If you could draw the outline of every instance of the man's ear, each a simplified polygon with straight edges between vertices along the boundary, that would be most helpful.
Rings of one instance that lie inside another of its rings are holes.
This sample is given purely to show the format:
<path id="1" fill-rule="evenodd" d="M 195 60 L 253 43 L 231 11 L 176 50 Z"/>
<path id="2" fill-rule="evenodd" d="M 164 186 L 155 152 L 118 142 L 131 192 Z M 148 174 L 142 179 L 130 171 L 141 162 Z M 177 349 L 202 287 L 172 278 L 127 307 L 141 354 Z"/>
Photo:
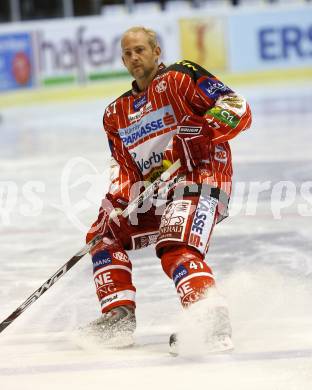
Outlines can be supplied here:
<path id="1" fill-rule="evenodd" d="M 124 66 L 126 66 L 125 61 L 123 56 L 121 57 L 122 59 L 122 63 L 123 61 Z"/>
<path id="2" fill-rule="evenodd" d="M 157 57 L 157 62 L 159 60 L 161 53 L 161 49 L 158 45 L 155 49 L 155 52 L 158 58 Z"/>

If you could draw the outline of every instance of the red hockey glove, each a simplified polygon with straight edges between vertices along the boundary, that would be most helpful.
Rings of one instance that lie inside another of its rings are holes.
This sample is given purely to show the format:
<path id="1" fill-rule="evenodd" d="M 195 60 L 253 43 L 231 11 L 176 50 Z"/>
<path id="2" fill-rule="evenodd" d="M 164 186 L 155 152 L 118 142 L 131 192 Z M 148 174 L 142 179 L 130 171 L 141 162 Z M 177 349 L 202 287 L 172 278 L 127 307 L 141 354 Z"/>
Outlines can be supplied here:
<path id="1" fill-rule="evenodd" d="M 91 240 L 98 235 L 103 236 L 110 231 L 113 236 L 122 240 L 125 237 L 127 237 L 128 227 L 128 220 L 121 216 L 123 210 L 119 208 L 114 208 L 112 204 L 107 200 L 105 199 L 99 211 L 99 214 L 97 219 L 92 225 L 86 236 L 86 240 L 87 244 Z"/>
<path id="2" fill-rule="evenodd" d="M 179 125 L 177 134 L 173 138 L 172 150 L 174 159 L 175 160 L 179 158 L 182 166 L 186 167 L 190 172 L 201 163 L 209 160 L 209 153 L 211 145 L 208 133 L 208 124 L 204 117 L 193 115 L 191 116 L 185 116 Z"/>

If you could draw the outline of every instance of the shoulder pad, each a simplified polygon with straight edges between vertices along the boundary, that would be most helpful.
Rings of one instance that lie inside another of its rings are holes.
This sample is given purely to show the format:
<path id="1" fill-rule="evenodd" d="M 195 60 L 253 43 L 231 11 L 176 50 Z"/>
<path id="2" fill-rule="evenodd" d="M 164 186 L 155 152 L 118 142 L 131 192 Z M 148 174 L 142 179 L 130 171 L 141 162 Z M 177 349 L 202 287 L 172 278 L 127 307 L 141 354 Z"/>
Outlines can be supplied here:
<path id="1" fill-rule="evenodd" d="M 110 116 L 116 112 L 116 105 L 118 100 L 123 98 L 124 97 L 131 96 L 132 94 L 132 90 L 130 90 L 121 95 L 117 98 L 108 104 L 105 109 L 103 117 L 103 123 L 105 119 L 105 117 L 109 118 Z"/>
<path id="2" fill-rule="evenodd" d="M 108 107 L 112 105 L 118 101 L 120 99 L 124 97 L 131 96 L 132 94 L 132 90 L 128 90 L 128 91 L 124 93 L 117 98 L 110 102 L 107 106 Z"/>
<path id="3" fill-rule="evenodd" d="M 120 97 L 121 98 L 129 96 L 132 96 L 132 89 L 129 90 L 121 95 L 116 99 L 117 101 Z"/>
<path id="4" fill-rule="evenodd" d="M 187 60 L 181 60 L 171 65 L 165 69 L 166 72 L 171 71 L 175 71 L 187 74 L 195 81 L 197 81 L 200 77 L 205 76 L 210 77 L 214 77 L 212 74 L 205 69 L 199 65 L 191 61 Z"/>

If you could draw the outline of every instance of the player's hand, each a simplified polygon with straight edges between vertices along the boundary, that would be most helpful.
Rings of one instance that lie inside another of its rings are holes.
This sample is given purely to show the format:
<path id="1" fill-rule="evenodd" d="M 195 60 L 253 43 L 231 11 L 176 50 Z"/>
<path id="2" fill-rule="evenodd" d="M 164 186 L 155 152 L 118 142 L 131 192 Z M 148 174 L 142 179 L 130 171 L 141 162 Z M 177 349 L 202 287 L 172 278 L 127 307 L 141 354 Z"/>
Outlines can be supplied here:
<path id="1" fill-rule="evenodd" d="M 209 160 L 209 155 L 211 144 L 208 133 L 208 123 L 204 117 L 193 115 L 191 116 L 185 116 L 179 125 L 177 133 L 173 138 L 172 145 L 172 149 L 173 157 L 175 160 L 179 158 L 183 167 L 187 168 L 188 171 L 191 171 L 200 164 Z"/>
<path id="2" fill-rule="evenodd" d="M 99 211 L 98 217 L 96 221 L 93 223 L 86 236 L 86 243 L 90 242 L 94 237 L 99 236 L 97 235 L 104 236 L 106 232 L 107 233 L 108 229 L 109 213 L 107 210 L 102 207 L 101 207 Z"/>
<path id="3" fill-rule="evenodd" d="M 110 202 L 106 200 L 102 204 L 101 208 L 100 208 L 97 220 L 93 223 L 86 236 L 86 243 L 90 242 L 93 238 L 99 235 L 103 237 L 109 232 L 116 238 L 122 238 L 124 234 L 127 234 L 128 228 L 128 220 L 121 215 L 123 210 L 120 208 L 114 208 Z"/>

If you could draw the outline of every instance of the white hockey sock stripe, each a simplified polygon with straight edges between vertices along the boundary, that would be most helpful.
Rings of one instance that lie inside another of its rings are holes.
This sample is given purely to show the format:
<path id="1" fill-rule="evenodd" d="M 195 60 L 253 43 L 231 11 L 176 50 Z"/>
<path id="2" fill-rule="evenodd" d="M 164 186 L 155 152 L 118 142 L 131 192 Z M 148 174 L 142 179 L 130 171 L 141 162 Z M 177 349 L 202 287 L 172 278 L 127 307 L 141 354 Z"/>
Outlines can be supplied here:
<path id="1" fill-rule="evenodd" d="M 95 272 L 93 276 L 96 277 L 100 274 L 101 274 L 110 270 L 116 269 L 120 269 L 126 271 L 130 273 L 132 273 L 131 269 L 125 266 L 117 265 L 110 265 L 112 266 L 107 266 L 103 267 Z"/>
<path id="2" fill-rule="evenodd" d="M 103 309 L 110 305 L 112 303 L 119 302 L 117 301 L 129 300 L 135 302 L 135 291 L 131 290 L 122 290 L 124 291 L 119 291 L 109 295 L 103 298 L 100 303 L 101 304 L 101 308 Z"/>
<path id="3" fill-rule="evenodd" d="M 180 286 L 180 285 L 189 280 L 196 277 L 203 276 L 208 276 L 213 279 L 214 279 L 214 275 L 208 272 L 198 272 L 187 276 L 180 280 L 181 281 L 177 284 L 176 288 L 177 290 Z"/>

